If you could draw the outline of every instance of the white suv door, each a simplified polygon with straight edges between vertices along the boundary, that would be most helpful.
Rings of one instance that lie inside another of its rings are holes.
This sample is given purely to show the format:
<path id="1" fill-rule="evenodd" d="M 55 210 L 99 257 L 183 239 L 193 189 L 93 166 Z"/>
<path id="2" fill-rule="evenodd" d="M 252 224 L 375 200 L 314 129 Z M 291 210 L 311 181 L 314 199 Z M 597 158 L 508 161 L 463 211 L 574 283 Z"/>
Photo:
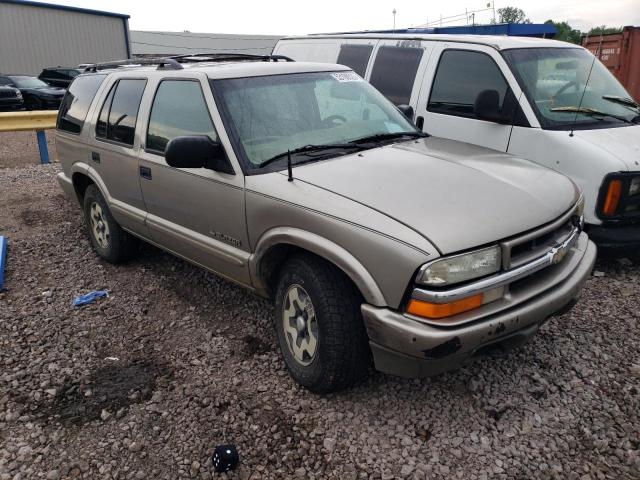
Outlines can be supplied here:
<path id="1" fill-rule="evenodd" d="M 513 124 L 529 126 L 518 104 L 522 92 L 498 51 L 488 46 L 451 42 L 453 43 L 438 43 L 432 55 L 432 59 L 427 68 L 416 110 L 416 115 L 424 118 L 424 131 L 435 136 L 461 141 L 501 151 L 507 151 L 510 136 Z M 479 94 L 489 90 L 497 92 L 500 110 L 510 119 L 502 123 L 478 119 L 474 107 Z"/>

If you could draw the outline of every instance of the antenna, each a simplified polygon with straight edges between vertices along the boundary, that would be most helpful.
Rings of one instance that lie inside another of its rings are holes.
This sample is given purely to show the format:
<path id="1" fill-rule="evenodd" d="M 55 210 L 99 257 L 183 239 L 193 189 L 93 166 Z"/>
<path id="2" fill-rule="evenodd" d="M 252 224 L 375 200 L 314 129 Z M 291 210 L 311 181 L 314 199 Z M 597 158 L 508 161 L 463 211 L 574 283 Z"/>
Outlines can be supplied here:
<path id="1" fill-rule="evenodd" d="M 292 169 L 291 158 L 290 151 L 288 148 L 287 154 L 287 158 L 288 176 L 288 180 L 289 182 L 293 182 Z"/>
<path id="2" fill-rule="evenodd" d="M 572 137 L 574 136 L 574 128 L 577 121 L 578 114 L 583 102 L 586 91 L 590 78 L 597 57 L 594 55 L 585 84 L 577 111 L 575 113 L 574 119 L 571 126 L 571 130 L 569 136 Z"/>

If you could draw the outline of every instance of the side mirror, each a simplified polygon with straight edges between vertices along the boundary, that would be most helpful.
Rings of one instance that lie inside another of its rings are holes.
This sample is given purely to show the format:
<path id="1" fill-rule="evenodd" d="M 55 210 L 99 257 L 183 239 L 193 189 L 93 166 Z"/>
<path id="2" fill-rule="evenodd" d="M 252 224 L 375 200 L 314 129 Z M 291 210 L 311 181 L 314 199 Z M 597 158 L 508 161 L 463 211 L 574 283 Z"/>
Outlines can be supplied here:
<path id="1" fill-rule="evenodd" d="M 165 159 L 168 165 L 177 168 L 208 168 L 221 173 L 235 174 L 233 169 L 228 160 L 221 144 L 212 140 L 207 135 L 196 135 L 192 136 L 182 136 L 172 139 L 167 145 L 165 152 Z"/>
<path id="2" fill-rule="evenodd" d="M 404 104 L 402 104 L 397 106 L 398 109 L 409 121 L 413 122 L 414 116 L 414 110 L 412 106 Z"/>
<path id="3" fill-rule="evenodd" d="M 495 90 L 483 90 L 478 95 L 475 101 L 474 108 L 474 113 L 477 119 L 489 121 L 501 124 L 506 124 L 510 123 L 510 117 L 501 112 L 499 104 L 499 93 Z"/>

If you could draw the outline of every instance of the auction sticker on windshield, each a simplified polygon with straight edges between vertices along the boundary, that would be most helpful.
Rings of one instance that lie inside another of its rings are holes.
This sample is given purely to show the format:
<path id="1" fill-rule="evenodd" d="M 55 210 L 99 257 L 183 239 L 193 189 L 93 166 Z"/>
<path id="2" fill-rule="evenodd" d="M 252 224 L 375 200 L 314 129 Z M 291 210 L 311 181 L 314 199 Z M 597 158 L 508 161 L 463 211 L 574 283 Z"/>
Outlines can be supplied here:
<path id="1" fill-rule="evenodd" d="M 358 75 L 354 72 L 336 72 L 331 74 L 334 78 L 340 82 L 344 82 L 363 81 L 363 79 Z"/>

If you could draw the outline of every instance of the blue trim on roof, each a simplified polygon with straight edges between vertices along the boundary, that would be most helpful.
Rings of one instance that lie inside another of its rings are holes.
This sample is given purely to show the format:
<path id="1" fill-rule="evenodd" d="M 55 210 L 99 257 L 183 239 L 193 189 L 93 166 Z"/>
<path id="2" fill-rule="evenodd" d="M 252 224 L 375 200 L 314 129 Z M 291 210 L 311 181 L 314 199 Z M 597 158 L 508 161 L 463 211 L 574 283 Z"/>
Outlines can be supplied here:
<path id="1" fill-rule="evenodd" d="M 89 14 L 127 19 L 131 16 L 124 14 L 116 13 L 70 6 L 55 4 L 38 2 L 27 0 L 0 0 L 0 3 L 4 3 L 45 8 Z"/>
<path id="2" fill-rule="evenodd" d="M 499 35 L 516 36 L 553 38 L 557 32 L 556 28 L 550 24 L 493 24 L 491 25 L 459 26 L 420 28 L 414 28 L 390 30 L 373 30 L 350 32 L 342 32 L 347 34 L 370 33 L 393 34 L 462 34 L 485 35 Z"/>

